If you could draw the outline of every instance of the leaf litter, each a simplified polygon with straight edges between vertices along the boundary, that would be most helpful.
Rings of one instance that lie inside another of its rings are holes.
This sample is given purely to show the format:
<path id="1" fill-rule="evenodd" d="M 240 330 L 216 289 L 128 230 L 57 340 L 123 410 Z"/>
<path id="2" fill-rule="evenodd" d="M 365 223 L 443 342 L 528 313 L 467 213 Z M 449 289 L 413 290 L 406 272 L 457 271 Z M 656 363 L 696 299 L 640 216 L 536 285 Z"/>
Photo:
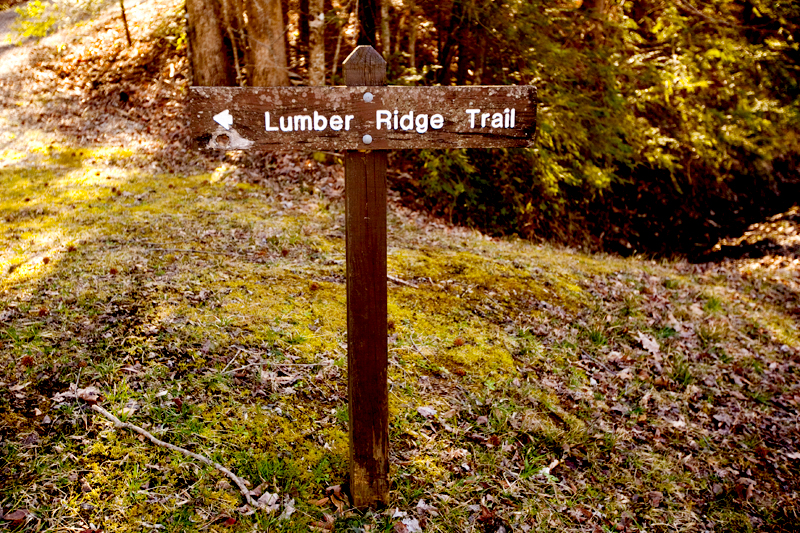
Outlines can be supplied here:
<path id="1" fill-rule="evenodd" d="M 167 43 L 179 13 L 166 2 L 164 24 L 154 26 L 132 11 L 136 48 L 121 46 L 119 28 L 106 16 L 69 35 L 48 37 L 33 49 L 34 63 L 1 83 L 4 125 L 0 230 L 0 432 L 3 524 L 44 529 L 139 531 L 142 527 L 177 530 L 390 531 L 535 531 L 792 530 L 798 519 L 800 364 L 797 318 L 800 284 L 796 257 L 776 255 L 703 264 L 591 256 L 567 249 L 492 238 L 390 204 L 389 243 L 390 310 L 391 509 L 361 514 L 350 508 L 347 493 L 347 411 L 344 297 L 343 171 L 335 155 L 226 153 L 220 161 L 194 152 L 186 142 L 181 97 L 188 81 L 186 57 Z M 250 493 L 270 511 L 255 510 L 216 472 L 112 427 L 91 411 L 92 403 L 127 417 L 161 439 L 211 456 L 257 486 Z"/>

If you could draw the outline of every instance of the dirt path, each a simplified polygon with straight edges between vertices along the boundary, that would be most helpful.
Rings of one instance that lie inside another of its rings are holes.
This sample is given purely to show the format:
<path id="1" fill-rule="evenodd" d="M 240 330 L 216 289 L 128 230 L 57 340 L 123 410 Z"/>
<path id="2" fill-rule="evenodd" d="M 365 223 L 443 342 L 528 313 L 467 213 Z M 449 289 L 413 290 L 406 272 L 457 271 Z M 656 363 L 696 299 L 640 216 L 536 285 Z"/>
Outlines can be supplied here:
<path id="1" fill-rule="evenodd" d="M 2 43 L 0 50 L 2 52 L 6 51 L 9 47 L 10 42 L 8 42 L 12 36 L 11 26 L 16 18 L 16 12 L 14 8 L 8 8 L 0 12 L 0 43 Z"/>
<path id="2" fill-rule="evenodd" d="M 16 38 L 16 33 L 12 29 L 13 24 L 17 17 L 17 13 L 14 6 L 0 12 L 0 77 L 5 77 L 14 72 L 17 72 L 20 66 L 25 64 L 30 52 L 32 40 L 22 45 L 15 44 Z M 23 2 L 16 7 L 24 6 Z"/>

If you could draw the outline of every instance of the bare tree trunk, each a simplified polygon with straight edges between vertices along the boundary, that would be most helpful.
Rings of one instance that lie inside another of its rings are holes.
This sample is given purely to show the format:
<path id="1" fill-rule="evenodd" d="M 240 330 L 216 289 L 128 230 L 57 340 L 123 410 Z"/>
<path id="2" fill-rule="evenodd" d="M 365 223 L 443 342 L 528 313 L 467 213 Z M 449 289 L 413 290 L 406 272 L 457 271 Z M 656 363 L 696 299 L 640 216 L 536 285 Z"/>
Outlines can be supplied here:
<path id="1" fill-rule="evenodd" d="M 325 27 L 324 4 L 324 0 L 310 0 L 309 4 L 310 48 L 309 58 L 308 81 L 309 85 L 314 86 L 325 85 L 325 46 L 324 31 Z"/>
<path id="2" fill-rule="evenodd" d="M 252 73 L 249 77 L 251 86 L 284 86 L 289 85 L 282 11 L 280 0 L 244 0 L 244 8 L 248 16 L 249 59 L 248 64 L 252 65 Z"/>
<path id="3" fill-rule="evenodd" d="M 309 65 L 310 36 L 311 32 L 310 22 L 313 16 L 310 6 L 310 0 L 298 0 L 298 12 L 297 10 L 298 23 L 297 66 L 303 64 L 307 69 Z M 305 60 L 304 64 L 301 58 Z"/>
<path id="4" fill-rule="evenodd" d="M 391 53 L 390 42 L 389 6 L 390 0 L 380 0 L 381 4 L 380 8 L 381 14 L 381 44 L 382 48 L 381 52 L 386 60 Z"/>
<path id="5" fill-rule="evenodd" d="M 245 86 L 245 80 L 239 55 L 240 47 L 239 38 L 237 38 L 238 30 L 244 25 L 239 23 L 238 15 L 241 15 L 241 5 L 235 0 L 222 0 L 222 14 L 223 30 L 228 36 L 233 57 L 236 77 L 236 83 L 241 86 Z M 229 5 L 233 2 L 234 6 Z"/>
<path id="6" fill-rule="evenodd" d="M 485 35 L 482 31 L 478 46 L 479 52 L 479 57 L 476 65 L 476 69 L 474 73 L 473 84 L 479 85 L 483 84 L 483 77 L 485 69 L 486 61 L 486 39 Z"/>
<path id="7" fill-rule="evenodd" d="M 416 69 L 416 60 L 415 53 L 416 49 L 417 27 L 418 22 L 416 17 L 412 15 L 409 19 L 410 23 L 409 44 L 408 50 L 409 56 L 409 67 L 412 69 Z"/>
<path id="8" fill-rule="evenodd" d="M 400 49 L 402 38 L 401 39 L 402 33 L 406 28 L 407 22 L 407 13 L 403 12 L 397 26 L 397 34 L 393 44 L 393 54 L 398 55 L 400 54 Z"/>
<path id="9" fill-rule="evenodd" d="M 229 86 L 235 84 L 235 74 L 229 64 L 228 58 L 229 54 L 224 42 L 220 3 L 215 0 L 187 0 L 186 5 L 188 20 L 188 37 L 191 53 L 193 80 L 193 84 L 200 86 Z"/>
<path id="10" fill-rule="evenodd" d="M 357 5 L 358 9 L 359 30 L 357 42 L 358 45 L 369 45 L 377 49 L 376 37 L 377 24 L 380 13 L 377 3 L 380 0 L 359 0 Z"/>
<path id="11" fill-rule="evenodd" d="M 344 29 L 349 23 L 350 15 L 353 9 L 353 2 L 348 2 L 345 14 L 344 21 L 337 25 L 337 34 L 338 32 L 337 42 L 331 68 L 331 78 L 332 84 L 335 84 L 334 77 L 336 76 L 342 41 L 344 37 Z M 358 0 L 354 0 L 356 13 L 358 8 Z"/>
<path id="12" fill-rule="evenodd" d="M 462 26 L 458 32 L 458 60 L 456 70 L 456 85 L 465 85 L 467 81 L 470 68 L 472 61 L 475 57 L 474 47 L 472 46 L 474 41 L 474 35 L 469 28 Z"/>

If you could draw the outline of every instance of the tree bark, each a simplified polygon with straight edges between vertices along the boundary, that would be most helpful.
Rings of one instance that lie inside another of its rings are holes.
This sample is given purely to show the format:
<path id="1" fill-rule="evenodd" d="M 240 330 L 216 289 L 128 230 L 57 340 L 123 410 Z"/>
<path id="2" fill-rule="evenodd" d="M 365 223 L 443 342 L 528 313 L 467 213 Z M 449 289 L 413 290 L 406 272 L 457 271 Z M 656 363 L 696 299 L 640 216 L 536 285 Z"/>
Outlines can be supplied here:
<path id="1" fill-rule="evenodd" d="M 389 6 L 390 0 L 380 0 L 381 4 L 380 8 L 381 18 L 381 30 L 380 34 L 382 47 L 381 51 L 385 59 L 391 54 L 390 41 L 391 43 L 389 17 Z"/>
<path id="2" fill-rule="evenodd" d="M 377 48 L 376 35 L 378 17 L 381 15 L 377 5 L 378 0 L 358 0 L 358 9 L 359 31 L 357 45 L 368 45 Z"/>
<path id="3" fill-rule="evenodd" d="M 449 18 L 448 26 L 444 37 L 444 41 L 440 43 L 439 58 L 439 63 L 442 67 L 439 72 L 437 82 L 442 85 L 449 85 L 451 80 L 451 65 L 458 47 L 459 35 L 462 30 L 462 25 L 465 23 L 462 2 L 458 1 L 453 3 L 452 9 Z"/>
<path id="4" fill-rule="evenodd" d="M 309 24 L 312 17 L 309 0 L 299 0 L 298 3 L 298 45 L 297 43 L 298 58 L 304 57 L 308 60 L 308 56 L 310 41 L 311 29 Z"/>
<path id="5" fill-rule="evenodd" d="M 310 46 L 308 76 L 308 83 L 312 86 L 316 86 L 325 85 L 325 45 L 324 32 L 325 28 L 324 11 L 324 0 L 310 0 L 309 5 Z"/>
<path id="6" fill-rule="evenodd" d="M 408 50 L 409 56 L 409 67 L 412 69 L 416 69 L 416 50 L 417 28 L 417 24 L 418 22 L 416 17 L 412 15 L 410 18 L 410 29 Z"/>
<path id="7" fill-rule="evenodd" d="M 469 28 L 463 26 L 458 29 L 458 59 L 456 71 L 456 85 L 466 85 L 470 68 L 475 57 L 473 44 L 474 34 Z"/>
<path id="8" fill-rule="evenodd" d="M 187 0 L 186 5 L 188 20 L 188 37 L 191 53 L 193 84 L 200 86 L 229 86 L 235 84 L 235 73 L 229 63 L 229 54 L 224 41 L 220 2 L 214 0 Z"/>
<path id="9" fill-rule="evenodd" d="M 249 81 L 252 86 L 284 86 L 289 85 L 282 12 L 280 0 L 244 0 L 244 8 L 248 16 L 249 64 L 253 66 Z"/>

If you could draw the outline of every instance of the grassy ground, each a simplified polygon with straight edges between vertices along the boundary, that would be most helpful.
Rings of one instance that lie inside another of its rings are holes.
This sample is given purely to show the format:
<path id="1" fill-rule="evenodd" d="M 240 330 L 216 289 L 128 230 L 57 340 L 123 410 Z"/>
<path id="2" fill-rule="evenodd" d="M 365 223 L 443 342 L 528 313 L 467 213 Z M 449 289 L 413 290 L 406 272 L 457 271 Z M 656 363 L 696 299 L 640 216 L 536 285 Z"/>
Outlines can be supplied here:
<path id="1" fill-rule="evenodd" d="M 0 204 L 0 317 L 2 476 L 1 500 L 4 511 L 27 509 L 33 529 L 175 530 L 305 530 L 331 513 L 338 531 L 373 524 L 373 531 L 390 530 L 401 517 L 343 512 L 324 501 L 326 487 L 346 482 L 345 320 L 341 180 L 335 173 L 318 185 L 276 181 L 269 188 L 225 181 L 225 171 L 187 175 L 154 175 L 126 148 L 33 144 L 32 156 L 6 150 L 0 181 L 5 196 Z M 425 531 L 481 530 L 482 505 L 519 531 L 588 529 L 701 530 L 787 529 L 796 519 L 797 466 L 798 332 L 787 299 L 796 296 L 796 270 L 768 270 L 747 264 L 706 267 L 592 256 L 439 227 L 399 211 L 390 216 L 390 273 L 408 283 L 390 286 L 390 364 L 393 508 L 426 518 Z M 298 509 L 287 521 L 264 513 L 241 516 L 242 496 L 216 471 L 119 430 L 78 401 L 57 394 L 92 385 L 100 389 L 105 407 L 167 440 L 214 458 Z M 318 175 L 324 166 L 308 160 L 309 175 Z"/>
<path id="2" fill-rule="evenodd" d="M 729 531 L 794 531 L 798 522 L 800 361 L 798 260 L 781 257 L 703 265 L 591 255 L 518 241 L 493 239 L 393 207 L 389 223 L 389 270 L 394 279 L 389 288 L 390 353 L 391 510 L 360 513 L 327 488 L 347 482 L 346 354 L 342 170 L 333 157 L 273 156 L 259 184 L 248 184 L 234 154 L 221 163 L 163 167 L 168 144 L 136 129 L 130 142 L 118 142 L 119 128 L 105 128 L 106 137 L 79 129 L 77 100 L 27 100 L 4 94 L 0 195 L 0 485 L 1 529 L 43 531 L 461 531 Z M 92 386 L 100 390 L 102 407 L 170 442 L 210 457 L 278 498 L 273 512 L 250 512 L 236 488 L 217 471 L 114 426 L 69 392 Z M 106 112 L 128 121 L 133 111 L 114 108 L 117 96 L 104 84 Z M 56 103 L 65 107 L 61 131 L 46 120 Z M 158 47 L 158 39 L 140 43 L 137 54 L 123 53 L 130 61 Z M 78 53 L 53 47 L 79 71 Z M 155 100 L 156 89 L 134 88 L 129 94 Z M 17 127 L 19 115 L 35 127 Z"/>

